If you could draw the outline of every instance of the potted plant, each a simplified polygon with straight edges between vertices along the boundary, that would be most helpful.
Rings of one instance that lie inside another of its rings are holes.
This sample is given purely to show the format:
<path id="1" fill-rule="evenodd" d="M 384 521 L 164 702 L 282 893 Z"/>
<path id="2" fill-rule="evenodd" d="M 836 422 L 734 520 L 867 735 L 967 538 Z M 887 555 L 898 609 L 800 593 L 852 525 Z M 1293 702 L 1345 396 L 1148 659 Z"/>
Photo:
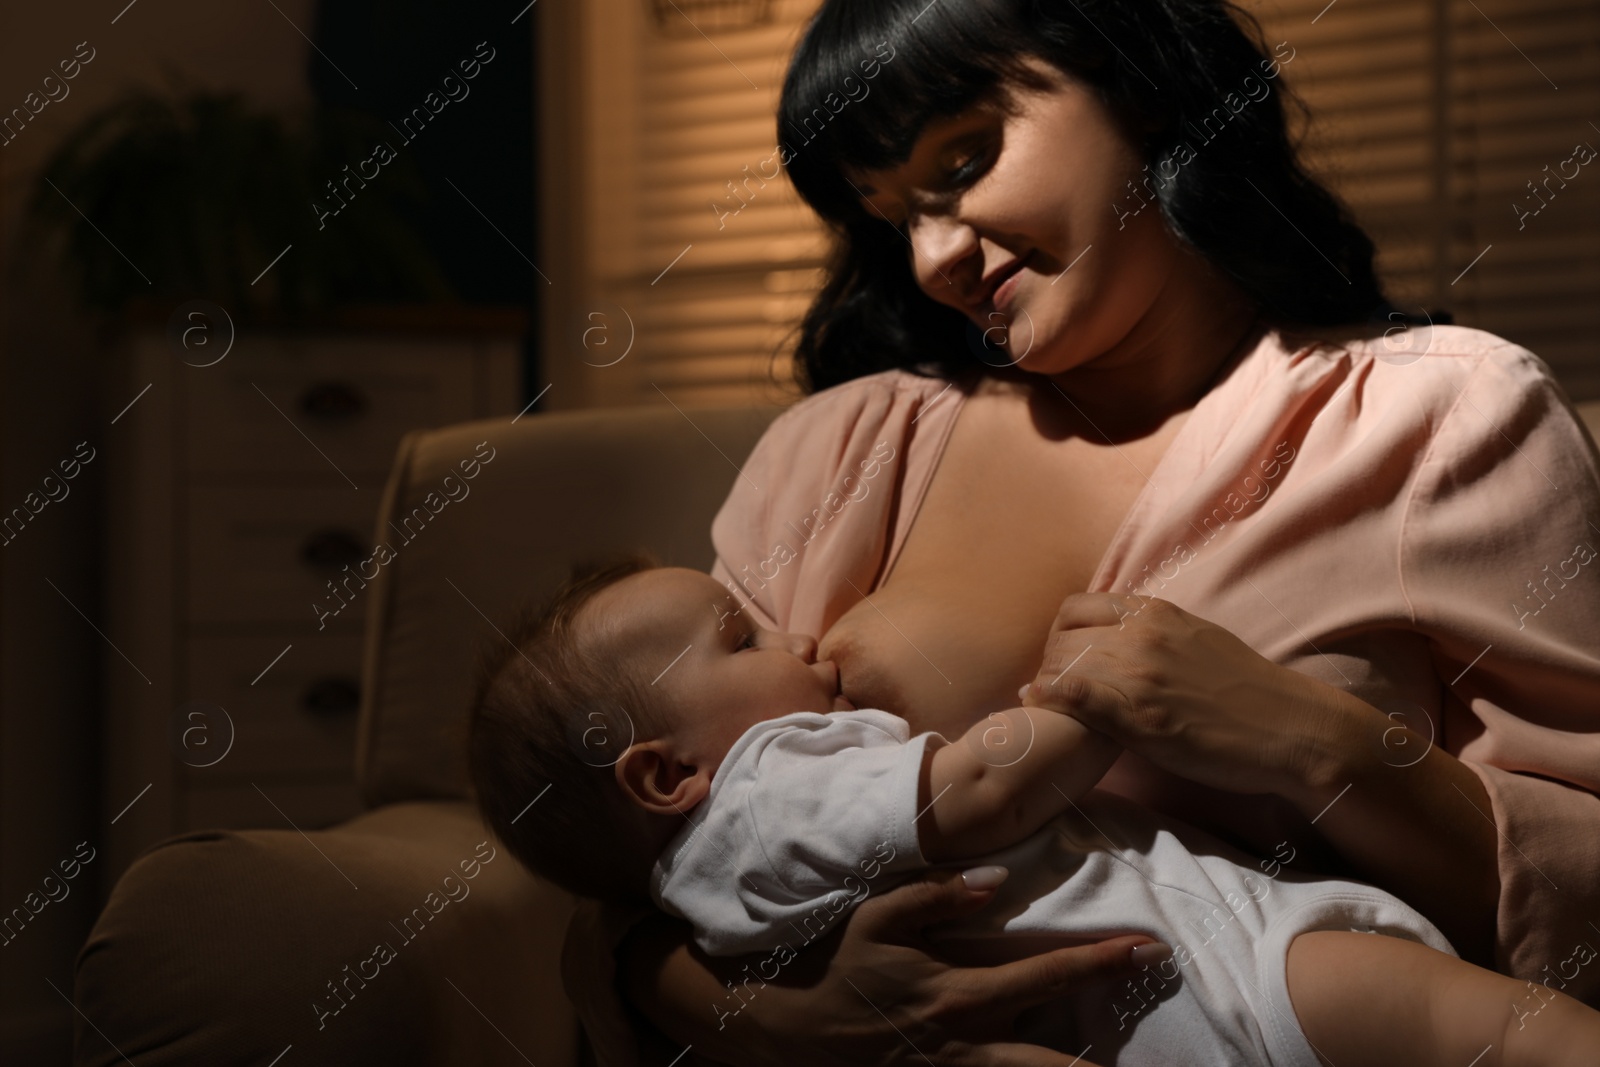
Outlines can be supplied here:
<path id="1" fill-rule="evenodd" d="M 398 209 L 405 199 L 425 196 L 425 187 L 410 157 L 399 153 L 370 181 L 349 182 L 354 169 L 395 136 L 387 124 L 360 113 L 318 109 L 298 121 L 254 107 L 240 94 L 196 91 L 181 94 L 139 90 L 88 116 L 47 160 L 31 194 L 28 237 L 32 250 L 62 262 L 74 279 L 86 308 L 112 316 L 150 304 L 152 310 L 199 298 L 216 301 L 243 323 L 289 324 L 345 304 L 438 301 L 453 295 L 437 263 Z M 355 210 L 330 212 L 335 195 L 359 188 Z"/>

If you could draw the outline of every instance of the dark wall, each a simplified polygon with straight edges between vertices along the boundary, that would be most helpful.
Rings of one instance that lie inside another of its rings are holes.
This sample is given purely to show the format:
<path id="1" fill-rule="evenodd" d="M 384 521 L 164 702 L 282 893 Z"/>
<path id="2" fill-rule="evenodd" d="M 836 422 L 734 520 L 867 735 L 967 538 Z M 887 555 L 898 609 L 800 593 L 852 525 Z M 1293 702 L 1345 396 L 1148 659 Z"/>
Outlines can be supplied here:
<path id="1" fill-rule="evenodd" d="M 506 10 L 467 9 L 438 0 L 322 0 L 312 36 L 319 50 L 308 55 L 308 78 L 319 104 L 361 111 L 397 128 L 389 145 L 412 158 L 426 185 L 425 198 L 402 207 L 438 260 L 458 296 L 470 302 L 528 305 L 538 279 L 531 264 L 536 246 L 533 42 L 528 25 L 531 12 L 511 25 Z M 420 107 L 427 118 L 403 121 Z"/>

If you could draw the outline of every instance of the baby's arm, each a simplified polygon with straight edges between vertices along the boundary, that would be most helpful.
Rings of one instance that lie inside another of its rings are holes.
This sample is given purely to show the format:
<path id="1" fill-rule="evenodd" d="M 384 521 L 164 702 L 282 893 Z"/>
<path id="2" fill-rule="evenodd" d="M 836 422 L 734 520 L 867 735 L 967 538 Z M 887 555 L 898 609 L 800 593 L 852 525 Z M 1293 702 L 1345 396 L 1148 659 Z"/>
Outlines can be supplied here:
<path id="1" fill-rule="evenodd" d="M 1102 777 L 1123 750 L 1115 742 L 1070 717 L 1039 708 L 1018 707 L 988 715 L 953 744 L 937 736 L 929 739 L 919 784 L 918 840 L 924 857 L 932 864 L 969 858 L 1021 841 L 1068 807 Z"/>
<path id="2" fill-rule="evenodd" d="M 1323 1060 L 1344 1067 L 1384 1067 L 1397 1063 L 1427 1067 L 1592 1067 L 1600 1053 L 1600 1013 L 1555 990 L 1488 971 L 1416 942 L 1374 933 L 1326 930 L 1301 934 L 1292 941 L 1287 957 L 1287 978 L 1294 1014 L 1303 1033 Z"/>

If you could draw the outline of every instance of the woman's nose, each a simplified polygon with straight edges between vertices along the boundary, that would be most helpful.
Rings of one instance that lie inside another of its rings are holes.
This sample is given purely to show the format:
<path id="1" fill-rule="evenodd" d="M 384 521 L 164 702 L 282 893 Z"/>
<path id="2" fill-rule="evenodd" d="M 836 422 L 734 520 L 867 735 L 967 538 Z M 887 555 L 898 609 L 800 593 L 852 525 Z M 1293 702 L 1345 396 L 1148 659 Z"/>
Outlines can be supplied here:
<path id="1" fill-rule="evenodd" d="M 978 239 L 972 227 L 944 213 L 919 213 L 912 218 L 909 236 L 915 259 L 913 271 L 920 287 L 935 299 L 957 306 L 962 304 L 961 291 L 957 283 L 962 261 L 978 250 Z"/>

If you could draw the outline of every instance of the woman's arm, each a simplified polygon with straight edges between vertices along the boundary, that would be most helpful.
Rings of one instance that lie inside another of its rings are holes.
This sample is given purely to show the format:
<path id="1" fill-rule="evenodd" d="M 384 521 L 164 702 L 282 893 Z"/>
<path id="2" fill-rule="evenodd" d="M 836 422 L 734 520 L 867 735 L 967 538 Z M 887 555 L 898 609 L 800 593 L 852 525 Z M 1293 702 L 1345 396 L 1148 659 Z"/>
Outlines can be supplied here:
<path id="1" fill-rule="evenodd" d="M 971 871 L 940 870 L 864 900 L 837 931 L 802 950 L 770 976 L 756 975 L 749 959 L 707 957 L 690 944 L 687 925 L 662 915 L 645 920 L 620 947 L 618 985 L 623 996 L 661 1032 L 644 1051 L 648 1067 L 669 1064 L 687 1048 L 713 1061 L 745 1067 L 833 1067 L 864 1063 L 995 1067 L 1090 1067 L 1086 1061 L 1011 1040 L 1014 1019 L 1025 1009 L 1092 984 L 1126 977 L 1171 954 L 1168 947 L 1136 934 L 1058 950 L 995 967 L 955 967 L 929 954 L 925 928 L 974 912 L 993 899 L 997 867 Z"/>
<path id="2" fill-rule="evenodd" d="M 1351 694 L 1317 683 L 1329 728 L 1339 736 L 1287 782 L 1283 795 L 1314 823 L 1321 835 L 1366 878 L 1411 903 L 1443 932 L 1463 959 L 1494 970 L 1497 905 L 1501 889 L 1498 868 L 1499 839 L 1487 792 L 1478 774 L 1458 759 Z M 1408 753 L 1427 751 L 1415 764 Z M 1396 742 L 1401 731 L 1408 740 Z"/>
<path id="3" fill-rule="evenodd" d="M 932 864 L 972 858 L 1020 842 L 1068 807 L 1102 778 L 1121 753 L 1119 745 L 1069 716 L 1018 707 L 990 714 L 953 744 L 935 736 L 926 744 L 918 798 L 918 843 L 924 858 Z"/>
<path id="4" fill-rule="evenodd" d="M 1482 783 L 1472 770 L 1419 735 L 1409 734 L 1411 750 L 1428 754 L 1410 766 L 1396 766 L 1397 731 L 1406 730 L 1360 699 L 1267 660 L 1227 631 L 1158 599 L 1084 593 L 1067 599 L 1052 629 L 1040 675 L 1025 691 L 1025 701 L 1070 714 L 1174 774 L 1229 792 L 1277 794 L 1292 802 L 1365 877 L 1405 900 L 1435 923 L 1464 958 L 1493 967 L 1494 919 L 1498 895 L 1497 836 Z"/>

